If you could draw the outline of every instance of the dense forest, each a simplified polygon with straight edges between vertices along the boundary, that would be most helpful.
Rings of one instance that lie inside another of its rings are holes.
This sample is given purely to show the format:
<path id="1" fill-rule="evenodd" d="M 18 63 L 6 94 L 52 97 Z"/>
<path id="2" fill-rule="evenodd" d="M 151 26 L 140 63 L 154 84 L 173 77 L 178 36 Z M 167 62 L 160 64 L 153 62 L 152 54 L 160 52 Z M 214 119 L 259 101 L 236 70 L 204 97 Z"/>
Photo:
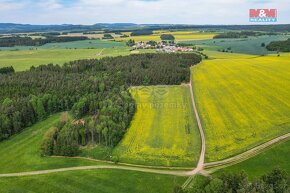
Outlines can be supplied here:
<path id="1" fill-rule="evenodd" d="M 46 36 L 45 38 L 41 38 L 33 39 L 30 37 L 24 37 L 15 36 L 11 37 L 6 37 L 0 38 L 0 47 L 4 47 L 23 46 L 40 46 L 48 43 L 67 42 L 83 40 L 87 40 L 88 38 L 84 36 L 80 36 L 68 37 L 70 36 L 65 37 L 51 36 Z"/>
<path id="2" fill-rule="evenodd" d="M 161 40 L 166 41 L 174 41 L 175 39 L 175 37 L 171 34 L 163 34 L 160 36 Z"/>
<path id="3" fill-rule="evenodd" d="M 204 178 L 196 181 L 192 186 L 192 187 L 185 190 L 178 186 L 174 189 L 173 193 L 290 193 L 290 178 L 286 171 L 276 168 L 269 173 L 260 177 L 260 178 L 253 181 L 249 181 L 247 174 L 243 172 L 235 174 L 227 173 L 229 174 L 222 174 L 219 176 L 215 176 L 211 178 Z"/>
<path id="4" fill-rule="evenodd" d="M 254 36 L 271 35 L 277 35 L 277 33 L 271 32 L 263 32 L 247 31 L 243 31 L 239 32 L 226 32 L 219 34 L 218 34 L 214 36 L 214 39 L 225 38 L 246 38 L 250 36 Z"/>
<path id="5" fill-rule="evenodd" d="M 290 52 L 290 37 L 288 40 L 284 41 L 274 41 L 269 43 L 266 47 L 269 51 L 277 51 L 286 52 Z"/>
<path id="6" fill-rule="evenodd" d="M 47 139 L 43 148 L 44 154 L 71 155 L 77 154 L 78 145 L 85 145 L 89 143 L 97 143 L 109 146 L 113 146 L 117 144 L 125 133 L 135 111 L 135 104 L 128 90 L 129 86 L 136 85 L 174 85 L 189 82 L 190 74 L 190 66 L 200 62 L 201 58 L 195 54 L 142 54 L 128 56 L 110 57 L 101 59 L 81 60 L 67 63 L 62 67 L 50 64 L 37 67 L 33 67 L 28 71 L 10 74 L 0 74 L 0 140 L 8 139 L 11 135 L 18 133 L 24 128 L 31 125 L 36 122 L 44 119 L 49 115 L 56 112 L 71 111 L 73 117 L 75 121 L 62 121 L 66 124 L 61 124 L 54 129 L 49 131 Z M 57 149 L 58 144 L 62 144 L 65 149 Z M 81 119 L 87 116 L 91 117 L 88 119 Z M 51 140 L 57 140 L 51 144 Z"/>
<path id="7" fill-rule="evenodd" d="M 151 30 L 135 30 L 137 31 L 133 31 L 131 34 L 131 36 L 137 36 L 148 35 L 152 35 L 153 33 L 153 31 Z"/>

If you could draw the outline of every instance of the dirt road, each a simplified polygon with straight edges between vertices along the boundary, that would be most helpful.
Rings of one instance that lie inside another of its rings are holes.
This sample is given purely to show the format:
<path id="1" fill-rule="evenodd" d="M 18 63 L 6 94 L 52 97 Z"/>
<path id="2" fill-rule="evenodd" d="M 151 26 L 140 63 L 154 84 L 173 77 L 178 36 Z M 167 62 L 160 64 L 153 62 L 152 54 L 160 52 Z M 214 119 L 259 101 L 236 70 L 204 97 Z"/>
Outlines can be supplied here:
<path id="1" fill-rule="evenodd" d="M 150 173 L 163 174 L 167 175 L 182 176 L 188 176 L 188 172 L 186 171 L 166 170 L 162 170 L 145 168 L 131 167 L 127 166 L 109 165 L 99 165 L 97 166 L 87 166 L 73 167 L 56 169 L 44 170 L 28 172 L 12 173 L 4 174 L 0 174 L 0 178 L 3 177 L 12 177 L 27 176 L 31 176 L 45 174 L 56 173 L 70 171 L 86 170 L 105 169 L 116 169 L 123 170 L 136 171 Z"/>
<path id="2" fill-rule="evenodd" d="M 240 162 L 250 158 L 260 153 L 271 146 L 278 143 L 282 141 L 289 140 L 290 138 L 290 133 L 289 133 L 282 136 L 276 138 L 263 144 L 249 150 L 236 156 L 224 160 L 213 162 L 207 163 L 205 164 L 205 168 L 211 173 L 217 170 L 218 169 L 232 165 Z"/>
<path id="3" fill-rule="evenodd" d="M 203 170 L 205 159 L 205 152 L 206 148 L 205 141 L 205 136 L 204 131 L 202 127 L 200 119 L 197 108 L 193 92 L 192 87 L 192 83 L 190 80 L 189 88 L 190 90 L 192 103 L 195 115 L 199 130 L 201 138 L 201 151 L 199 160 L 196 168 L 189 172 L 187 173 L 190 175 L 194 175 L 198 173 Z"/>

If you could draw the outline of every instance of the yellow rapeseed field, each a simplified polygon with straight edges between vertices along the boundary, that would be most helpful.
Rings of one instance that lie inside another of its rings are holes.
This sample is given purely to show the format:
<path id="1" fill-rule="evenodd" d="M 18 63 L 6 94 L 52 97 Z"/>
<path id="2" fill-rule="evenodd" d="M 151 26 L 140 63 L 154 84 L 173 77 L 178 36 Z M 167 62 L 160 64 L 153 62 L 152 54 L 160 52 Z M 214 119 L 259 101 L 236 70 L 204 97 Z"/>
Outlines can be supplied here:
<path id="1" fill-rule="evenodd" d="M 195 166 L 196 163 L 199 157 L 200 147 L 200 137 L 194 117 L 189 89 L 187 85 L 181 86 L 161 86 L 139 87 L 132 88 L 131 92 L 137 104 L 137 111 L 135 114 L 130 127 L 121 143 L 115 148 L 113 155 L 118 156 L 120 161 L 130 163 L 151 165 L 172 166 Z"/>
<path id="2" fill-rule="evenodd" d="M 219 59 L 205 60 L 199 65 L 192 68 L 193 87 L 196 98 L 199 111 L 206 134 L 206 157 L 207 161 L 211 161 L 220 160 L 240 153 L 257 145 L 279 136 L 290 131 L 290 54 L 282 54 L 279 58 L 275 55 L 256 57 L 251 56 L 247 58 L 245 56 L 226 59 Z"/>
<path id="3" fill-rule="evenodd" d="M 171 34 L 175 36 L 176 41 L 195 40 L 202 40 L 207 39 L 211 39 L 217 34 L 211 33 L 192 31 L 179 31 L 175 32 L 163 31 L 155 31 L 153 35 L 136 36 L 132 36 L 124 38 L 115 38 L 116 40 L 121 41 L 127 41 L 130 39 L 132 39 L 138 42 L 143 41 L 147 42 L 148 41 L 152 40 L 153 41 L 161 41 L 160 36 L 162 34 Z M 130 35 L 130 33 L 126 33 L 126 32 L 123 34 Z"/>

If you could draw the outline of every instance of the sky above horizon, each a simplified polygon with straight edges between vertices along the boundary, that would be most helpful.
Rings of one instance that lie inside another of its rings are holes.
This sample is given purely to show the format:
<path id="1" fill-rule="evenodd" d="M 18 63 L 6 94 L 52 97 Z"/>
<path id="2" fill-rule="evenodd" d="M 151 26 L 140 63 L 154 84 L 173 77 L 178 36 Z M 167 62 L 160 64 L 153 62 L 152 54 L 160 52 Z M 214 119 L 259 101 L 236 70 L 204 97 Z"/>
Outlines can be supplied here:
<path id="1" fill-rule="evenodd" d="M 174 0 L 0 0 L 0 23 L 16 23 L 39 24 L 84 24 L 107 23 L 127 23 L 150 24 L 230 24 L 254 24 L 249 22 L 249 9 L 267 8 L 278 10 L 278 23 L 289 24 L 290 12 L 290 0 L 182 0 L 178 1 Z"/>

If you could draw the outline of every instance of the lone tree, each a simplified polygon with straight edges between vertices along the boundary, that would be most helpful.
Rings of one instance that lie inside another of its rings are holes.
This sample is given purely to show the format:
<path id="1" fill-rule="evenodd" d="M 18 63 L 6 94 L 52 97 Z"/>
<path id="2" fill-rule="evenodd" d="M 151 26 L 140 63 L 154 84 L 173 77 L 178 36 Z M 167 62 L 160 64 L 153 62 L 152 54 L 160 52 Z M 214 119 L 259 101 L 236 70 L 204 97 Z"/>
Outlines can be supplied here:
<path id="1" fill-rule="evenodd" d="M 175 37 L 171 34 L 163 34 L 160 36 L 161 40 L 166 41 L 174 41 L 175 39 Z"/>

